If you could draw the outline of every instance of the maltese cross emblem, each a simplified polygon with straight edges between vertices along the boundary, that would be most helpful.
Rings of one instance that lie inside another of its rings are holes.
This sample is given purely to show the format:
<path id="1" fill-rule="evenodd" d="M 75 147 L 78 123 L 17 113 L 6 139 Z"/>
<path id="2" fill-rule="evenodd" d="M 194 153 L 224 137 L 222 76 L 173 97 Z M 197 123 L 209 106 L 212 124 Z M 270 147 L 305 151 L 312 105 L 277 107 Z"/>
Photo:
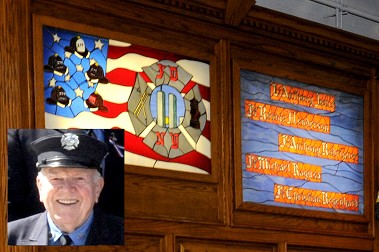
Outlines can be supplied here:
<path id="1" fill-rule="evenodd" d="M 61 142 L 63 149 L 70 150 L 74 150 L 78 147 L 79 143 L 79 137 L 76 135 L 71 133 L 67 133 L 63 135 L 61 139 Z"/>

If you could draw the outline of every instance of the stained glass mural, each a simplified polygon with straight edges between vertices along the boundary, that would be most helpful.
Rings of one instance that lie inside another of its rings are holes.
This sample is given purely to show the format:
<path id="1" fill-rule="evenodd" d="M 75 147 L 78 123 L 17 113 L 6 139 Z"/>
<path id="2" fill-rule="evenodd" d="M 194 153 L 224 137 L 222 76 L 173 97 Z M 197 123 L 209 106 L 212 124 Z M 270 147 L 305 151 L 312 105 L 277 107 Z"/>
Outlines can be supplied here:
<path id="1" fill-rule="evenodd" d="M 133 44 L 52 27 L 43 26 L 43 44 L 45 124 L 46 128 L 116 128 L 125 129 L 125 160 L 126 164 L 207 174 L 211 172 L 210 129 L 210 91 L 209 64 L 190 58 Z"/>
<path id="2" fill-rule="evenodd" d="M 241 132 L 243 201 L 265 205 L 331 212 L 350 214 L 363 214 L 364 210 L 363 137 L 363 97 L 348 93 L 315 86 L 291 80 L 267 75 L 247 70 L 241 70 Z"/>

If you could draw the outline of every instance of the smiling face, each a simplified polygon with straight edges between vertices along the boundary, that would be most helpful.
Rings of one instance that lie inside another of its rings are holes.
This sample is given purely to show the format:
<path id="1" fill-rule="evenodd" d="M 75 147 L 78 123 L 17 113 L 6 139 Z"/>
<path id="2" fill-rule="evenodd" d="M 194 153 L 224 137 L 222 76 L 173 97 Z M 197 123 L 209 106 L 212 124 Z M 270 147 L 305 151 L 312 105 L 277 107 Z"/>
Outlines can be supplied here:
<path id="1" fill-rule="evenodd" d="M 100 193 L 104 185 L 104 181 L 96 169 L 69 168 L 43 168 L 37 177 L 37 185 L 40 196 L 40 200 L 44 205 L 53 222 L 64 232 L 72 232 L 87 220 L 92 210 L 100 195 Z"/>

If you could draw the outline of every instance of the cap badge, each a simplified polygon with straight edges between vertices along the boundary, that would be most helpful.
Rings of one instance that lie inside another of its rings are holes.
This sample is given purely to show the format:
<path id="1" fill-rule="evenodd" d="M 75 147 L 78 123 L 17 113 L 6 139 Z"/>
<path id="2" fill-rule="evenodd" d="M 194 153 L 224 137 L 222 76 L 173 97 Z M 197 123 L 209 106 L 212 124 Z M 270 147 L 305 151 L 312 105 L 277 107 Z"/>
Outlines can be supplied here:
<path id="1" fill-rule="evenodd" d="M 79 137 L 77 135 L 70 133 L 66 133 L 62 136 L 61 141 L 61 142 L 63 149 L 69 150 L 73 150 L 77 148 L 79 144 Z"/>

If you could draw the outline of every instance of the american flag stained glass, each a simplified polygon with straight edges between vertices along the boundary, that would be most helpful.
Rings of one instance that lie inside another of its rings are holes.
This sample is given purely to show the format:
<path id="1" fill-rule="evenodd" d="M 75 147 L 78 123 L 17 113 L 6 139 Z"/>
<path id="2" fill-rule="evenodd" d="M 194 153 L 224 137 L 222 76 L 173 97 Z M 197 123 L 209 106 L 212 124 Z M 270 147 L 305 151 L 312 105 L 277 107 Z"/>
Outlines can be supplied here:
<path id="1" fill-rule="evenodd" d="M 210 108 L 210 89 L 209 64 L 186 57 L 129 43 L 47 26 L 43 26 L 43 46 L 45 127 L 50 128 L 116 128 L 125 129 L 125 164 L 207 174 L 211 173 Z"/>

